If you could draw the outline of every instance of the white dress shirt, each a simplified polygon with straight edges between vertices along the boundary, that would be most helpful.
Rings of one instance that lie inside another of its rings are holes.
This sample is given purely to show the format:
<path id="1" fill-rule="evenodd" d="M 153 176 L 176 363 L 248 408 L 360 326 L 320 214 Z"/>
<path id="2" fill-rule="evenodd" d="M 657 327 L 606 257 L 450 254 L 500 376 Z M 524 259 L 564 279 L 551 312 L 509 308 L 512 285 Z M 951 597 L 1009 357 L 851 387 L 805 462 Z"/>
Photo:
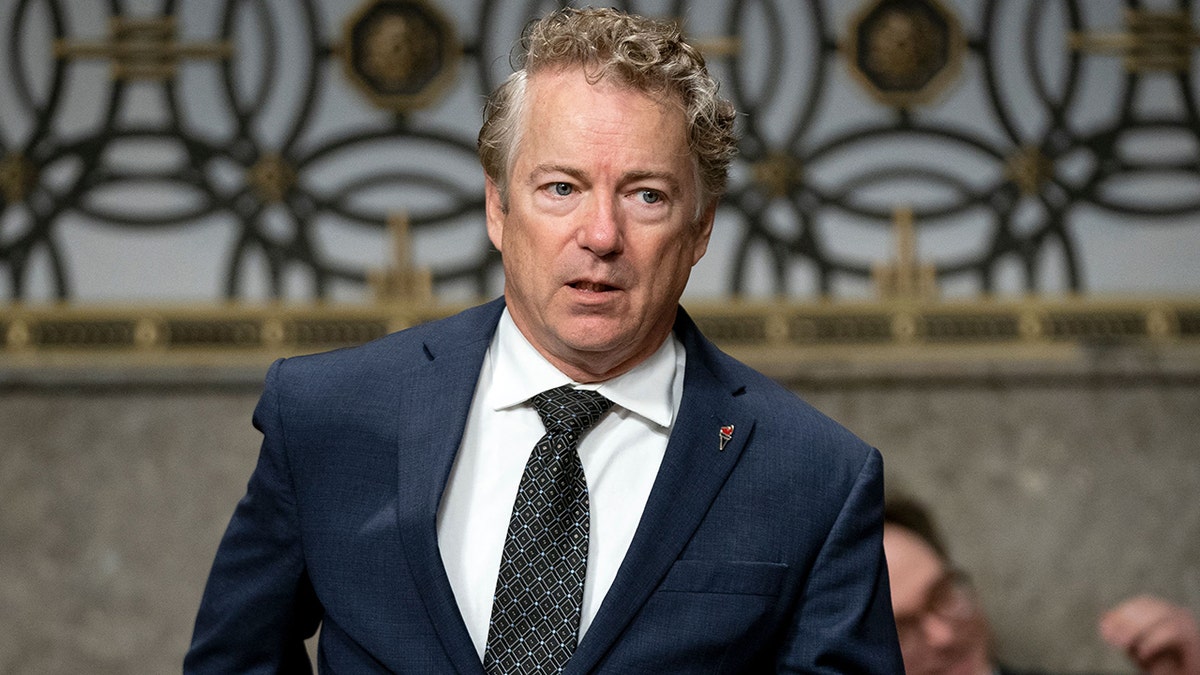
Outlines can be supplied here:
<path id="1" fill-rule="evenodd" d="M 494 591 L 514 500 L 528 457 L 545 430 L 529 399 L 536 394 L 572 381 L 541 356 L 514 324 L 506 308 L 485 356 L 461 444 L 440 507 L 437 526 L 439 549 L 457 603 L 481 660 L 485 651 Z M 590 508 L 590 540 L 579 637 L 584 635 L 613 580 L 631 542 L 659 469 L 682 394 L 685 351 L 673 333 L 653 355 L 626 373 L 596 385 L 579 385 L 596 390 L 615 404 L 580 441 L 578 449 L 588 484 Z"/>

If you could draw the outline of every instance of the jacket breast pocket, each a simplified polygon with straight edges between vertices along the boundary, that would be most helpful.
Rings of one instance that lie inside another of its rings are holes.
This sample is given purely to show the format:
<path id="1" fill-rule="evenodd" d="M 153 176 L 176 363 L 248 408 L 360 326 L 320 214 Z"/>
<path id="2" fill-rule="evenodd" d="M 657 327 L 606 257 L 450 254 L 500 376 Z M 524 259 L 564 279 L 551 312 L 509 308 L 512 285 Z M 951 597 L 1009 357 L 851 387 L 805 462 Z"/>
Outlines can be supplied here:
<path id="1" fill-rule="evenodd" d="M 785 563 L 750 561 L 698 560 L 676 560 L 659 588 L 658 592 L 703 593 L 765 596 L 778 596 L 781 590 L 789 567 Z"/>

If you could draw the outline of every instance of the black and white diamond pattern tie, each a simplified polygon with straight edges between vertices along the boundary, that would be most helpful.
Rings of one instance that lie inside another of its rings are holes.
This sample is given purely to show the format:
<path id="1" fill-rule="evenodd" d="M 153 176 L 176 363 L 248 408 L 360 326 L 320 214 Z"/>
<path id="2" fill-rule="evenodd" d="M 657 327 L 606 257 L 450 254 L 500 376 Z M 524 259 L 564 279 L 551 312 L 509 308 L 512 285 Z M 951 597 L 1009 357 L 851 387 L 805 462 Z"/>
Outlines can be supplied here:
<path id="1" fill-rule="evenodd" d="M 574 389 L 568 385 L 545 391 L 531 398 L 547 432 L 536 444 L 525 468 L 515 500 L 496 585 L 484 661 L 488 675 L 560 672 L 576 648 L 586 570 L 589 533 L 589 506 L 587 484 L 577 450 L 578 438 L 610 408 L 613 403 L 594 391 Z"/>

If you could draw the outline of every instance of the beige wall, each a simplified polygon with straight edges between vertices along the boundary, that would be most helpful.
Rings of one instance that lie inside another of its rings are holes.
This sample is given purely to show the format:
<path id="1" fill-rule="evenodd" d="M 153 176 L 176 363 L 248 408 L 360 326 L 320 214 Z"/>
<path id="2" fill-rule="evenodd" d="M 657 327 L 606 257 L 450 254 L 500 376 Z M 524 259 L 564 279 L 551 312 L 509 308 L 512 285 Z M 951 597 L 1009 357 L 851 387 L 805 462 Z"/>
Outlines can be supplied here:
<path id="1" fill-rule="evenodd" d="M 0 673 L 177 673 L 191 633 L 191 624 L 215 546 L 254 465 L 258 438 L 248 419 L 257 395 L 252 391 L 115 387 L 85 390 L 57 389 L 4 392 L 0 402 L 0 607 Z"/>
<path id="2" fill-rule="evenodd" d="M 1134 591 L 1153 590 L 1200 609 L 1200 390 L 1200 375 L 1146 364 L 1117 374 L 1084 368 L 1053 375 L 1001 366 L 928 374 L 880 370 L 793 378 L 788 385 L 883 450 L 890 482 L 934 503 L 953 552 L 978 581 L 1002 642 L 1002 653 L 1015 663 L 1069 669 L 1130 670 L 1098 643 L 1091 623 L 1103 607 Z M 249 424 L 260 372 L 187 385 L 168 379 L 153 383 L 37 381 L 0 380 L 0 673 L 114 673 L 178 671 L 211 555 L 256 458 L 258 435 Z"/>
<path id="3" fill-rule="evenodd" d="M 1036 377 L 987 376 L 938 384 L 898 380 L 846 390 L 831 386 L 805 396 L 883 451 L 890 489 L 900 489 L 931 504 L 952 555 L 978 585 L 996 633 L 1000 657 L 1013 664 L 1079 671 L 1133 671 L 1097 637 L 1095 622 L 1105 608 L 1136 592 L 1156 592 L 1200 612 L 1200 405 L 1200 377 L 1152 375 L 1092 378 L 1084 374 L 1058 381 Z"/>

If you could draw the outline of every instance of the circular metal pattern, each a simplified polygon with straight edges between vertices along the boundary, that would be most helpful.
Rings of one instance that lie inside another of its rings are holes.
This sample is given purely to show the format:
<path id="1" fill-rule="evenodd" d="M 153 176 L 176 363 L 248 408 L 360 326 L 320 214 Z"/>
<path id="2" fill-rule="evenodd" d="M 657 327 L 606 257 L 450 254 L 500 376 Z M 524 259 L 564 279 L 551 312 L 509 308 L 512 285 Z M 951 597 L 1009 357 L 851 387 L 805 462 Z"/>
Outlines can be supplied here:
<path id="1" fill-rule="evenodd" d="M 938 0 L 874 0 L 852 21 L 848 31 L 848 64 L 875 97 L 886 104 L 903 107 L 931 101 L 953 82 L 958 73 L 966 48 L 957 19 Z"/>
<path id="2" fill-rule="evenodd" d="M 1128 229 L 1195 224 L 1200 213 L 1200 126 L 1195 77 L 1177 56 L 1195 31 L 1190 11 L 1155 13 L 1134 0 L 1048 2 L 866 0 L 853 9 L 832 0 L 742 0 L 629 2 L 619 8 L 687 19 L 684 31 L 707 47 L 709 61 L 742 115 L 740 155 L 716 229 L 731 233 L 716 247 L 727 292 L 736 295 L 837 295 L 869 286 L 872 268 L 888 253 L 897 206 L 911 207 L 919 237 L 939 237 L 944 245 L 931 260 L 940 284 L 965 283 L 981 293 L 996 291 L 1003 276 L 1020 291 L 1037 292 L 1052 269 L 1066 291 L 1084 290 L 1083 248 L 1089 212 L 1129 219 Z M 0 265 L 0 293 L 26 300 L 34 277 L 58 299 L 77 295 L 79 254 L 68 255 L 64 224 L 81 220 L 130 235 L 222 223 L 233 232 L 223 256 L 224 296 L 246 297 L 257 279 L 267 296 L 327 297 L 343 287 L 362 292 L 379 261 L 341 257 L 328 232 L 381 238 L 389 215 L 406 213 L 415 237 L 440 238 L 439 258 L 415 246 L 419 265 L 431 266 L 435 291 L 497 292 L 500 259 L 484 235 L 483 185 L 474 150 L 479 101 L 509 70 L 508 50 L 527 21 L 554 4 L 532 0 L 480 0 L 452 5 L 432 0 L 371 0 L 350 13 L 333 0 L 178 0 L 162 3 L 161 12 L 178 17 L 153 37 L 154 49 L 174 50 L 171 73 L 154 77 L 88 66 L 89 60 L 120 49 L 119 35 L 87 46 L 75 26 L 107 26 L 132 14 L 123 2 L 73 3 L 63 0 L 0 0 L 7 50 L 0 90 Z M 347 80 L 396 115 L 383 115 L 345 92 Z M 846 85 L 847 67 L 888 105 L 874 105 L 855 82 Z M 161 162 L 129 161 L 147 149 Z M 1171 189 L 1144 190 L 1150 180 Z"/>
<path id="3" fill-rule="evenodd" d="M 369 0 L 346 21 L 342 51 L 344 68 L 352 80 L 378 105 L 402 112 L 419 108 L 433 102 L 453 80 L 461 52 L 453 24 L 439 11 L 423 0 Z"/>

